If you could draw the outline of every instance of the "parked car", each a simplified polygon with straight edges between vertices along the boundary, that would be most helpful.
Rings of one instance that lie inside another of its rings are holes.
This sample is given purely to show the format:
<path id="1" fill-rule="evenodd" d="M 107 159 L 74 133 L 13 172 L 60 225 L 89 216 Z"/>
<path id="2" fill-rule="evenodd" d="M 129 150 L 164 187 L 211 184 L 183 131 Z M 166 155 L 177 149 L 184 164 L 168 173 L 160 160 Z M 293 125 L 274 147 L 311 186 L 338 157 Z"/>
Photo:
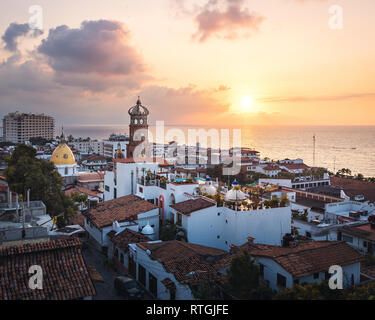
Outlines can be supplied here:
<path id="1" fill-rule="evenodd" d="M 140 299 L 142 298 L 144 293 L 140 286 L 138 284 L 136 280 L 130 277 L 126 276 L 119 276 L 115 278 L 114 282 L 114 286 L 117 293 L 118 294 L 126 297 L 129 299 Z"/>

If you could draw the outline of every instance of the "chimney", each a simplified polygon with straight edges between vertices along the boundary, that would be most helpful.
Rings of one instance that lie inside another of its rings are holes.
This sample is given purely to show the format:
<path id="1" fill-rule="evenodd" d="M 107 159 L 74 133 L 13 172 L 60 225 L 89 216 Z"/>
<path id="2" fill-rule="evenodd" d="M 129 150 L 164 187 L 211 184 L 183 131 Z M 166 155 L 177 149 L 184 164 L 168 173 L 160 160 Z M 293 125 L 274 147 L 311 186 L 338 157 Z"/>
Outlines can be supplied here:
<path id="1" fill-rule="evenodd" d="M 232 244 L 230 246 L 230 253 L 234 253 L 238 250 L 237 249 L 236 245 Z"/>
<path id="2" fill-rule="evenodd" d="M 297 246 L 297 243 L 295 241 L 291 241 L 290 243 L 289 241 L 289 247 L 293 248 Z"/>
<path id="3" fill-rule="evenodd" d="M 255 239 L 256 238 L 250 237 L 247 238 L 248 242 L 248 243 L 253 244 Z"/>

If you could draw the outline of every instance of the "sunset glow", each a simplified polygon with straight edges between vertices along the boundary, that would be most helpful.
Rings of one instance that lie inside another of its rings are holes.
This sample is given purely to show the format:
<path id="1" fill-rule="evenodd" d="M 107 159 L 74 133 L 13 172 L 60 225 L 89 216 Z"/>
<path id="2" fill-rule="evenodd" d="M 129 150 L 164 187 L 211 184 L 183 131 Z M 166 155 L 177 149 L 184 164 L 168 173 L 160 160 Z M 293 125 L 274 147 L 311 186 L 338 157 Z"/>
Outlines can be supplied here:
<path id="1" fill-rule="evenodd" d="M 111 6 L 99 0 L 66 1 L 62 2 L 40 1 L 40 6 L 43 10 L 43 32 L 24 32 L 17 30 L 30 19 L 29 0 L 0 3 L 0 31 L 3 39 L 0 48 L 0 78 L 9 80 L 0 82 L 0 106 L 3 114 L 21 108 L 26 111 L 51 113 L 66 124 L 123 123 L 127 118 L 123 108 L 132 104 L 138 95 L 155 110 L 150 121 L 156 121 L 161 115 L 166 123 L 227 126 L 265 125 L 375 125 L 375 65 L 373 61 L 375 46 L 371 40 L 375 30 L 372 17 L 375 7 L 374 0 L 362 0 L 360 5 L 351 0 L 339 1 L 344 13 L 342 27 L 330 27 L 332 1 L 271 0 L 267 1 L 230 0 L 211 1 L 205 0 L 111 1 Z"/>

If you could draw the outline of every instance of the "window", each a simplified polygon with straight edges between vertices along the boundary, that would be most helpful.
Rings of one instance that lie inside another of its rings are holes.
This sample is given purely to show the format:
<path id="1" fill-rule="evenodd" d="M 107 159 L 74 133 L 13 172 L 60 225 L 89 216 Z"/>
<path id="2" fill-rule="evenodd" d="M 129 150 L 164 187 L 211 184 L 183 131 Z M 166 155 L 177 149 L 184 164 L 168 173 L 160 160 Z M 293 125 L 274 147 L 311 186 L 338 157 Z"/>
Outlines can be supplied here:
<path id="1" fill-rule="evenodd" d="M 182 225 L 182 214 L 178 213 L 177 214 L 177 223 L 176 224 L 180 226 Z"/>
<path id="2" fill-rule="evenodd" d="M 139 280 L 145 287 L 146 285 L 146 271 L 144 267 L 142 265 L 138 265 L 139 269 L 138 271 L 139 275 Z"/>
<path id="3" fill-rule="evenodd" d="M 132 257 L 130 255 L 129 258 L 129 274 L 135 278 L 136 276 L 136 264 Z"/>
<path id="4" fill-rule="evenodd" d="M 355 282 L 354 274 L 352 274 L 351 277 L 351 285 L 354 286 Z"/>
<path id="5" fill-rule="evenodd" d="M 118 189 L 114 188 L 114 199 L 118 198 L 117 197 L 117 190 Z"/>
<path id="6" fill-rule="evenodd" d="M 110 191 L 110 187 L 106 185 L 105 186 L 105 191 L 109 192 Z"/>
<path id="7" fill-rule="evenodd" d="M 311 233 L 306 231 L 306 236 L 307 238 L 311 238 Z"/>
<path id="8" fill-rule="evenodd" d="M 363 247 L 365 247 L 366 249 L 367 245 L 367 241 L 363 241 Z"/>
<path id="9" fill-rule="evenodd" d="M 143 193 L 143 188 L 141 187 L 139 187 L 139 192 L 142 193 Z"/>
<path id="10" fill-rule="evenodd" d="M 262 279 L 264 276 L 264 265 L 263 264 L 259 264 L 259 274 Z"/>
<path id="11" fill-rule="evenodd" d="M 314 279 L 318 279 L 319 277 L 319 273 L 314 273 L 313 277 Z"/>
<path id="12" fill-rule="evenodd" d="M 156 298 L 157 296 L 157 280 L 155 276 L 153 276 L 150 272 L 149 274 L 149 290 Z"/>
<path id="13" fill-rule="evenodd" d="M 121 265 L 122 264 L 124 264 L 124 257 L 123 253 L 121 253 L 120 258 Z"/>
<path id="14" fill-rule="evenodd" d="M 117 248 L 116 248 L 114 253 L 114 257 L 118 258 L 118 253 L 119 253 Z"/>
<path id="15" fill-rule="evenodd" d="M 68 175 L 68 169 L 69 168 L 65 167 L 65 175 Z"/>
<path id="16" fill-rule="evenodd" d="M 353 237 L 348 236 L 344 235 L 342 235 L 342 240 L 346 242 L 352 243 L 353 241 Z"/>
<path id="17" fill-rule="evenodd" d="M 278 287 L 282 287 L 285 288 L 286 286 L 286 277 L 278 273 L 277 274 L 277 285 Z"/>
<path id="18" fill-rule="evenodd" d="M 294 282 L 295 285 L 298 285 L 299 283 L 299 279 L 295 279 Z"/>

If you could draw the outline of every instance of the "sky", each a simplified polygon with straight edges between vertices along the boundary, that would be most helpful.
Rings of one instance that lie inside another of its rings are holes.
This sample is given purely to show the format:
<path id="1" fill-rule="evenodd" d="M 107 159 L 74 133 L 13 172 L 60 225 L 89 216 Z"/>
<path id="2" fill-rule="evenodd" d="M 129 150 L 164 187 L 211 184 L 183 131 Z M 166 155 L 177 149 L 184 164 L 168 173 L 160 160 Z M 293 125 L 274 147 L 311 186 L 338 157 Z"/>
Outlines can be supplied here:
<path id="1" fill-rule="evenodd" d="M 375 125 L 375 38 L 375 0 L 158 0 L 31 0 L 0 1 L 0 116 L 13 111 L 44 113 L 54 116 L 57 122 L 66 125 L 91 124 L 121 124 L 130 122 L 127 112 L 140 95 L 143 104 L 150 109 L 151 122 L 158 120 L 170 125 L 230 127 L 261 125 Z M 39 5 L 42 15 L 29 12 L 31 5 Z M 30 20 L 41 29 L 29 29 Z"/>

